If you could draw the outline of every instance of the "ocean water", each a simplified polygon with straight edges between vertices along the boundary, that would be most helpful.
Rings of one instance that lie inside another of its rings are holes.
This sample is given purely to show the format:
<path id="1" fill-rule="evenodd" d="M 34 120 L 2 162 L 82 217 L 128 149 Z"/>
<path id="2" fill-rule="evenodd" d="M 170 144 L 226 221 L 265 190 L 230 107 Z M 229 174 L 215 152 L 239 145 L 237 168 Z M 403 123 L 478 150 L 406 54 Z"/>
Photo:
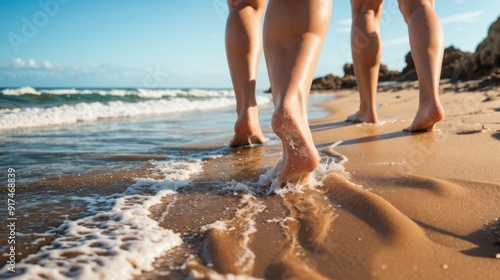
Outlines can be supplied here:
<path id="1" fill-rule="evenodd" d="M 234 93 L 229 90 L 155 90 L 133 89 L 35 89 L 27 87 L 18 89 L 4 89 L 0 95 L 0 142 L 6 148 L 2 154 L 2 164 L 9 166 L 18 166 L 18 182 L 26 183 L 38 180 L 42 177 L 47 177 L 89 172 L 95 167 L 101 170 L 103 166 L 110 168 L 119 168 L 121 160 L 114 161 L 113 158 L 124 156 L 130 158 L 157 155 L 165 156 L 180 150 L 186 146 L 225 140 L 231 138 L 235 102 Z M 257 99 L 264 109 L 272 107 L 270 96 L 262 94 Z"/>
<path id="2" fill-rule="evenodd" d="M 11 212 L 1 211 L 0 217 L 4 222 L 9 218 L 15 222 L 15 235 L 9 231 L 0 231 L 1 272 L 0 278 L 16 277 L 26 279 L 39 277 L 51 279 L 106 279 L 110 278 L 127 279 L 151 269 L 154 259 L 182 243 L 181 238 L 171 230 L 160 227 L 157 222 L 149 217 L 149 208 L 190 183 L 191 178 L 203 170 L 203 160 L 234 152 L 226 146 L 233 134 L 233 127 L 236 116 L 234 91 L 225 89 L 47 89 L 24 87 L 12 89 L 0 89 L 0 171 L 1 185 L 6 187 L 9 168 L 15 176 L 16 189 L 12 193 L 5 187 L 0 191 L 5 201 L 10 193 L 15 201 Z M 259 91 L 257 96 L 262 127 L 267 137 L 276 139 L 270 128 L 270 120 L 273 109 L 270 95 Z M 326 117 L 326 112 L 312 105 L 334 98 L 330 93 L 310 96 L 309 118 Z M 12 259 L 10 245 L 6 242 L 11 235 L 15 240 L 15 273 L 9 271 L 8 261 Z M 279 145 L 277 140 L 265 145 Z"/>

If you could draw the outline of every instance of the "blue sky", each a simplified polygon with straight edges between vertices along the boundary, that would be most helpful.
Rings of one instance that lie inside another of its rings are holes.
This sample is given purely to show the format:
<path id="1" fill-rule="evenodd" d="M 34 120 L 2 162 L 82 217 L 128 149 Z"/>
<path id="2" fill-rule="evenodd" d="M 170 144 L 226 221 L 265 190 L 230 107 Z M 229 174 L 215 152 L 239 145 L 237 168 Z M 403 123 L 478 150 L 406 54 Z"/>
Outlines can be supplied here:
<path id="1" fill-rule="evenodd" d="M 224 34 L 227 11 L 226 0 L 34 0 L 0 0 L 0 87 L 16 87 L 23 86 L 46 87 L 206 87 L 231 88 L 224 47 Z M 485 38 L 488 26 L 500 16 L 500 0 L 437 0 L 436 10 L 443 23 L 446 46 L 453 45 L 465 51 L 474 51 L 478 43 Z M 331 73 L 342 75 L 342 66 L 352 61 L 350 54 L 350 5 L 348 0 L 335 0 L 332 21 L 316 72 L 316 77 Z M 406 25 L 397 8 L 397 0 L 385 0 L 382 24 L 383 56 L 381 61 L 392 69 L 400 70 L 405 66 L 404 56 L 409 50 Z M 265 64 L 262 58 L 259 71 L 257 87 L 263 89 L 269 86 Z"/>

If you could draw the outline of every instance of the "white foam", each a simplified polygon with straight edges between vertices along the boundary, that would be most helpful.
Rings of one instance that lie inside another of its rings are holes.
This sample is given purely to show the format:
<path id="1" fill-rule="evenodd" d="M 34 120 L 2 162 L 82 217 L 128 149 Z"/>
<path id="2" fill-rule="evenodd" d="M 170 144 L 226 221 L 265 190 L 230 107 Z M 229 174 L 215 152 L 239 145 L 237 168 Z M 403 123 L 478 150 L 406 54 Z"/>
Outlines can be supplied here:
<path id="1" fill-rule="evenodd" d="M 45 93 L 57 95 L 70 94 L 78 94 L 82 92 L 78 90 L 77 90 L 73 88 L 71 89 L 60 89 L 44 90 L 40 90 L 41 93 Z M 91 91 L 88 91 L 88 93 L 91 93 Z"/>
<path id="2" fill-rule="evenodd" d="M 177 200 L 177 198 L 175 195 L 169 205 L 168 204 L 166 208 L 160 217 L 159 220 L 160 224 L 161 223 L 165 221 L 166 217 L 168 217 L 168 216 L 170 212 L 170 208 L 174 205 Z"/>
<path id="3" fill-rule="evenodd" d="M 214 229 L 223 231 L 227 231 L 228 230 L 226 221 L 225 221 L 218 220 L 214 222 L 206 225 L 204 225 L 199 228 L 201 230 L 199 231 L 205 232 Z M 233 230 L 232 228 L 231 230 Z"/>
<path id="4" fill-rule="evenodd" d="M 74 105 L 64 105 L 55 107 L 43 108 L 28 108 L 4 109 L 0 110 L 0 130 L 5 129 L 10 129 L 69 124 L 86 121 L 93 121 L 101 119 L 117 118 L 170 113 L 197 110 L 208 110 L 232 106 L 236 104 L 235 98 L 222 97 L 217 98 L 198 100 L 189 100 L 185 98 L 179 98 L 143 101 L 144 102 L 128 103 L 117 101 L 102 103 L 97 102 L 89 103 L 78 103 Z M 272 102 L 270 98 L 260 96 L 256 98 L 260 104 Z"/>
<path id="5" fill-rule="evenodd" d="M 357 129 L 358 128 L 363 127 L 375 127 L 384 126 L 388 124 L 392 124 L 400 122 L 404 122 L 408 120 L 389 119 L 385 120 L 381 120 L 375 123 L 364 123 L 366 122 L 356 124 Z"/>
<path id="6" fill-rule="evenodd" d="M 329 146 L 329 148 L 333 148 L 338 146 L 344 142 L 342 141 L 338 141 Z"/>
<path id="7" fill-rule="evenodd" d="M 283 161 L 279 161 L 276 166 L 268 169 L 264 174 L 260 175 L 258 182 L 247 182 L 249 181 L 240 182 L 233 180 L 219 191 L 223 193 L 233 193 L 237 192 L 249 194 L 263 194 L 267 195 L 274 193 L 281 195 L 288 193 L 301 193 L 304 189 L 310 187 L 297 184 L 288 183 L 283 186 L 277 186 L 278 172 Z M 344 156 L 334 151 L 334 148 L 343 142 L 337 142 L 320 150 L 320 165 L 312 172 L 310 185 L 315 186 L 322 186 L 324 182 L 331 173 L 339 174 L 348 180 L 349 174 L 342 165 L 349 160 Z"/>
<path id="8" fill-rule="evenodd" d="M 389 165 L 393 165 L 391 166 L 398 165 L 402 165 L 406 164 L 406 161 L 402 160 L 404 161 L 395 162 L 389 161 L 391 162 L 380 162 L 372 164 L 374 165 L 383 165 L 381 166 Z"/>
<path id="9" fill-rule="evenodd" d="M 175 97 L 178 95 L 179 91 L 177 90 L 152 90 L 142 89 L 138 89 L 138 96 L 145 98 L 161 98 L 167 96 Z"/>
<path id="10" fill-rule="evenodd" d="M 228 221 L 219 221 L 200 227 L 201 232 L 213 229 L 224 231 L 233 231 L 234 227 L 228 228 L 228 224 L 234 224 L 243 225 L 244 227 L 243 231 L 239 235 L 243 237 L 239 247 L 241 251 L 235 263 L 241 268 L 244 273 L 251 273 L 254 267 L 255 259 L 255 255 L 250 248 L 251 235 L 257 231 L 256 226 L 255 216 L 267 207 L 252 194 L 243 194 L 239 203 L 238 208 L 233 219 Z"/>
<path id="11" fill-rule="evenodd" d="M 183 90 L 178 90 L 146 89 L 138 89 L 138 96 L 145 98 L 161 98 L 166 96 L 175 97 L 181 96 L 198 97 L 234 97 L 234 91 L 230 90 L 208 90 L 192 89 L 187 91 Z"/>
<path id="12" fill-rule="evenodd" d="M 221 280 L 259 280 L 263 278 L 257 278 L 246 275 L 236 275 L 231 273 L 225 274 L 220 274 L 212 270 L 206 271 L 200 271 L 192 270 L 190 273 L 191 278 L 194 279 L 200 279 Z"/>
<path id="13" fill-rule="evenodd" d="M 2 93 L 6 95 L 13 95 L 18 96 L 16 95 L 31 94 L 38 95 L 42 94 L 35 89 L 31 87 L 27 86 L 28 87 L 23 87 L 15 89 L 6 89 L 2 90 Z"/>
<path id="14" fill-rule="evenodd" d="M 250 273 L 253 269 L 255 261 L 255 255 L 249 246 L 250 244 L 250 236 L 257 231 L 256 226 L 255 228 L 256 223 L 254 217 L 256 215 L 264 210 L 266 206 L 264 204 L 257 200 L 255 196 L 246 194 L 248 195 L 244 195 L 240 203 L 241 208 L 239 208 L 235 216 L 245 221 L 247 226 L 245 231 L 241 234 L 243 237 L 242 243 L 243 253 L 239 257 L 237 263 L 239 267 L 241 267 L 243 272 Z"/>
<path id="15" fill-rule="evenodd" d="M 162 175 L 163 179 L 159 180 L 151 179 L 137 179 L 135 184 L 129 187 L 124 193 L 107 197 L 102 197 L 89 207 L 97 213 L 75 221 L 66 221 L 59 229 L 64 233 L 50 244 L 41 248 L 38 252 L 23 259 L 16 266 L 16 271 L 23 271 L 22 275 L 18 275 L 12 279 L 40 279 L 42 274 L 51 279 L 131 279 L 144 271 L 152 270 L 154 260 L 172 248 L 182 244 L 182 240 L 179 235 L 170 230 L 160 227 L 157 221 L 150 218 L 149 207 L 161 202 L 162 197 L 174 194 L 175 190 L 190 183 L 191 177 L 202 170 L 201 160 L 193 161 L 169 161 L 157 164 L 153 171 L 158 175 Z M 98 211 L 107 205 L 114 205 L 110 210 Z M 6 272 L 6 265 L 1 272 Z M 99 201 L 103 204 L 98 207 Z"/>
<path id="16" fill-rule="evenodd" d="M 29 87 L 25 87 L 10 89 L 5 89 L 0 92 L 6 95 L 15 95 L 17 96 L 27 94 L 32 94 L 39 95 L 43 93 L 45 94 L 60 95 L 85 94 L 94 94 L 117 96 L 122 96 L 135 95 L 144 98 L 180 97 L 178 96 L 189 97 L 234 97 L 234 90 L 213 90 L 191 89 L 187 90 L 177 89 L 103 89 L 96 90 L 88 89 L 77 89 L 73 88 L 61 89 L 42 89 L 36 90 L 35 88 Z"/>

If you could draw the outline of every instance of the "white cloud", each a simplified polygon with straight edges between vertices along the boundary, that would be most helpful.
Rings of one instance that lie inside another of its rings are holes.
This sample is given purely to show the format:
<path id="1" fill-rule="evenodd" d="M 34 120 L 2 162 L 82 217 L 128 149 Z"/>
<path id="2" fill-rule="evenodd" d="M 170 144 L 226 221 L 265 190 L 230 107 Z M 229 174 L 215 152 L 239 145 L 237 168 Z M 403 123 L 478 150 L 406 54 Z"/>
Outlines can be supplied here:
<path id="1" fill-rule="evenodd" d="M 477 21 L 479 16 L 482 15 L 482 11 L 476 10 L 477 11 L 472 11 L 470 12 L 457 14 L 442 18 L 441 20 L 442 24 L 457 23 L 469 23 Z"/>
<path id="2" fill-rule="evenodd" d="M 338 25 L 340 25 L 340 27 L 336 29 L 337 32 L 342 33 L 350 33 L 351 31 L 351 29 L 352 19 L 348 18 L 346 19 L 341 19 L 337 21 Z"/>
<path id="3" fill-rule="evenodd" d="M 25 60 L 19 57 L 7 59 L 0 61 L 0 69 L 9 69 L 18 71 L 25 70 L 52 70 L 56 69 L 58 70 L 62 70 L 62 66 L 58 64 L 54 64 L 46 60 L 40 64 L 34 59 L 29 59 Z"/>
<path id="4" fill-rule="evenodd" d="M 38 67 L 38 66 L 37 62 L 33 59 L 28 59 L 27 64 L 28 68 L 37 69 Z"/>
<path id="5" fill-rule="evenodd" d="M 20 58 L 18 57 L 14 59 L 13 60 L 13 66 L 17 68 L 23 68 L 25 66 L 26 62 Z"/>
<path id="6" fill-rule="evenodd" d="M 401 45 L 405 44 L 409 44 L 409 37 L 407 36 L 401 36 L 403 37 L 393 38 L 395 39 L 384 40 L 382 41 L 382 45 L 385 47 Z"/>
<path id="7" fill-rule="evenodd" d="M 46 84 L 50 81 L 71 81 L 75 82 L 88 81 L 100 81 L 97 83 L 106 82 L 117 84 L 124 82 L 132 82 L 138 85 L 148 75 L 153 75 L 151 80 L 158 79 L 157 74 L 161 78 L 158 85 L 167 80 L 165 77 L 169 76 L 170 71 L 165 71 L 150 73 L 144 69 L 135 67 L 126 67 L 112 64 L 92 65 L 62 65 L 50 61 L 21 58 L 16 58 L 0 59 L 0 80 L 4 77 L 3 79 L 11 83 L 21 80 L 30 84 L 36 83 L 41 84 Z M 3 80 L 1 84 L 6 84 Z"/>
<path id="8" fill-rule="evenodd" d="M 351 27 L 344 27 L 336 29 L 337 32 L 342 33 L 350 33 L 351 31 Z"/>
<path id="9" fill-rule="evenodd" d="M 341 25 L 351 25 L 352 23 L 352 19 L 342 19 L 338 21 L 338 24 Z"/>
<path id="10" fill-rule="evenodd" d="M 48 61 L 44 61 L 43 64 L 43 68 L 45 68 L 47 70 L 51 70 L 55 67 Z"/>

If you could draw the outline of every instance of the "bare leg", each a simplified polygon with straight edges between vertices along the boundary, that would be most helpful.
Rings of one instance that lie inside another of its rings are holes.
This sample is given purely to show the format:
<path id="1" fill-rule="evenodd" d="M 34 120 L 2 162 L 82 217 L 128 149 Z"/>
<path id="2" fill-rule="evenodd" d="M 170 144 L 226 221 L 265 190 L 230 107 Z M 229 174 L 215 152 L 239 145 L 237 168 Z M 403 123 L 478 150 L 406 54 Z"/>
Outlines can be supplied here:
<path id="1" fill-rule="evenodd" d="M 399 0 L 399 6 L 408 25 L 410 38 L 411 52 L 414 60 L 419 81 L 420 94 L 419 99 L 419 108 L 417 113 L 413 122 L 405 131 L 411 132 L 424 131 L 433 131 L 436 123 L 444 118 L 444 110 L 439 100 L 439 85 L 443 56 L 443 33 L 440 21 L 437 15 L 434 11 L 434 0 Z"/>
<path id="2" fill-rule="evenodd" d="M 376 109 L 376 96 L 381 56 L 380 20 L 382 13 L 382 0 L 351 0 L 352 16 L 351 45 L 355 74 L 360 95 L 360 108 L 358 112 L 348 117 L 347 121 L 357 122 L 376 123 L 378 120 Z"/>
<path id="3" fill-rule="evenodd" d="M 241 146 L 250 145 L 254 143 L 262 143 L 267 140 L 263 135 L 261 129 L 258 116 L 258 109 L 255 97 L 256 78 L 259 60 L 262 48 L 262 35 L 261 24 L 266 2 L 265 0 L 229 0 L 228 3 L 230 11 L 226 28 L 226 50 L 229 67 L 236 96 L 238 118 L 234 126 L 235 134 L 230 144 L 232 146 Z"/>
<path id="4" fill-rule="evenodd" d="M 307 105 L 310 88 L 314 73 L 330 19 L 332 0 L 309 0 L 305 1 L 273 0 L 269 4 L 265 19 L 264 36 L 264 48 L 275 108 L 272 118 L 272 127 L 274 131 L 282 141 L 283 149 L 283 160 L 278 179 L 278 186 L 282 186 L 286 182 L 308 184 L 310 173 L 319 165 L 319 156 L 314 144 L 308 122 L 307 113 Z"/>

